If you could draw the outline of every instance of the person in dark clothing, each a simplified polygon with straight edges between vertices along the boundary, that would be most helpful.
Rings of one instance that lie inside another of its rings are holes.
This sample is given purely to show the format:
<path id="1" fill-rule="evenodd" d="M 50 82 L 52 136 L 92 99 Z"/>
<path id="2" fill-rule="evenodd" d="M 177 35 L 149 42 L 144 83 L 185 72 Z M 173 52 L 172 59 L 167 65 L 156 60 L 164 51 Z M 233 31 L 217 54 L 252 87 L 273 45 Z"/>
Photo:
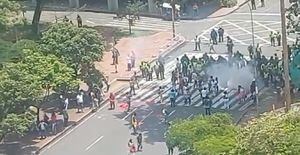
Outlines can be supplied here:
<path id="1" fill-rule="evenodd" d="M 77 18 L 78 27 L 82 27 L 82 19 L 78 13 Z"/>
<path id="2" fill-rule="evenodd" d="M 219 40 L 219 42 L 223 42 L 224 40 L 224 30 L 221 26 L 218 30 Z"/>
<path id="3" fill-rule="evenodd" d="M 217 43 L 217 35 L 218 35 L 215 29 L 212 29 L 211 33 L 210 34 L 211 39 L 214 45 L 218 44 Z"/>
<path id="4" fill-rule="evenodd" d="M 280 32 L 277 32 L 276 39 L 278 43 L 278 46 L 281 46 L 281 36 Z"/>
<path id="5" fill-rule="evenodd" d="M 252 10 L 256 10 L 256 5 L 255 0 L 251 0 L 251 4 Z"/>
<path id="6" fill-rule="evenodd" d="M 137 151 L 142 151 L 143 146 L 142 145 L 142 140 L 143 138 L 141 133 L 139 133 L 139 135 L 137 137 Z"/>
<path id="7" fill-rule="evenodd" d="M 261 7 L 265 7 L 265 0 L 261 0 Z"/>

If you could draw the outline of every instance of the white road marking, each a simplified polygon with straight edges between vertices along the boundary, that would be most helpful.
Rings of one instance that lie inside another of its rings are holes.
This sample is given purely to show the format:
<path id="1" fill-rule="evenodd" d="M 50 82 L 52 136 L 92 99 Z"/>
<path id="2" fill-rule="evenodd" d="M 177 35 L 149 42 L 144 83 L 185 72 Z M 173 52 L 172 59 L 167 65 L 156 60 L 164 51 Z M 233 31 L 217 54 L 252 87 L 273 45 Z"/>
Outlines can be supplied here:
<path id="1" fill-rule="evenodd" d="M 92 24 L 97 24 L 95 22 L 88 20 L 86 20 L 86 22 Z"/>
<path id="2" fill-rule="evenodd" d="M 102 139 L 103 139 L 103 136 L 102 136 L 98 138 L 84 150 L 88 151 L 86 150 L 88 150 L 94 145 Z"/>
<path id="3" fill-rule="evenodd" d="M 249 31 L 238 25 L 227 20 L 224 20 L 228 23 L 229 23 L 243 31 L 251 35 L 252 35 L 252 32 Z M 268 43 L 270 43 L 268 40 L 264 39 L 261 37 L 255 34 L 254 35 L 255 37 Z"/>
<path id="4" fill-rule="evenodd" d="M 167 116 L 171 116 L 176 110 L 174 110 Z"/>
<path id="5" fill-rule="evenodd" d="M 58 139 L 52 143 L 47 147 L 47 149 L 51 148 L 53 146 L 67 136 L 72 132 L 79 127 L 88 120 L 92 117 L 96 115 L 96 112 L 94 113 L 89 116 L 84 120 L 76 126 L 68 131 L 67 133 L 63 135 Z M 109 105 L 107 104 L 104 105 L 100 108 L 96 111 L 99 112 L 101 111 Z M 41 154 L 43 151 L 42 149 Z"/>
<path id="6" fill-rule="evenodd" d="M 272 29 L 256 21 L 253 22 L 265 28 L 266 29 L 270 30 L 268 31 L 273 31 L 273 32 L 277 30 L 280 30 L 281 28 L 276 29 Z M 296 41 L 294 39 L 287 37 L 287 39 L 291 41 Z"/>
<path id="7" fill-rule="evenodd" d="M 254 16 L 280 16 L 280 14 L 276 13 L 253 13 Z M 232 14 L 239 15 L 250 15 L 250 13 L 234 13 Z"/>
<path id="8" fill-rule="evenodd" d="M 154 111 L 152 111 L 144 117 L 140 122 L 144 122 L 144 120 L 150 116 Z"/>
<path id="9" fill-rule="evenodd" d="M 125 120 L 127 118 L 138 109 L 136 108 L 134 109 L 123 118 L 122 120 Z"/>
<path id="10" fill-rule="evenodd" d="M 195 115 L 191 114 L 187 119 L 189 119 L 193 117 Z"/>

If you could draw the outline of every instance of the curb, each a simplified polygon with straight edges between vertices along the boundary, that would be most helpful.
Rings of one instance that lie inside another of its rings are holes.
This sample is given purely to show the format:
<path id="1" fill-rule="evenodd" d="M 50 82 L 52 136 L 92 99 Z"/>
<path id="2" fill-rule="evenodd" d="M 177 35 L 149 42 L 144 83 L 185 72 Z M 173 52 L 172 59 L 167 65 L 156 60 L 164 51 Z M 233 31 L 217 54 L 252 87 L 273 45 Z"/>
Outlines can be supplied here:
<path id="1" fill-rule="evenodd" d="M 37 149 L 38 150 L 33 153 L 37 155 L 38 154 L 49 145 L 57 140 L 62 136 L 64 135 L 70 130 L 79 124 L 89 116 L 94 113 L 95 113 L 93 110 L 91 110 L 88 112 L 80 118 L 79 119 L 78 121 L 71 125 L 67 127 L 62 131 L 59 133 L 51 140 L 46 143 L 41 147 Z M 173 51 L 178 48 L 184 43 L 185 43 L 185 39 L 183 36 L 179 35 L 177 35 L 179 39 L 177 39 L 179 40 L 164 50 L 164 52 L 162 52 L 162 55 L 163 57 L 169 54 Z M 99 108 L 103 107 L 105 104 L 109 99 L 107 98 L 101 103 Z M 114 79 L 108 84 L 111 85 L 118 80 L 117 79 Z M 124 87 L 119 87 L 116 92 L 120 92 L 123 88 Z M 150 63 L 154 62 L 157 58 L 156 58 L 152 60 L 151 61 Z M 172 39 L 173 41 L 176 37 Z M 181 40 L 180 38 L 181 36 Z M 140 72 L 139 70 L 138 72 Z M 172 48 L 169 48 L 170 47 Z"/>
<path id="2" fill-rule="evenodd" d="M 212 17 L 208 17 L 206 18 L 211 19 L 223 17 L 233 13 L 234 12 L 242 7 L 250 1 L 251 0 L 245 0 L 244 2 L 240 4 L 234 9 L 227 13 L 220 15 Z"/>

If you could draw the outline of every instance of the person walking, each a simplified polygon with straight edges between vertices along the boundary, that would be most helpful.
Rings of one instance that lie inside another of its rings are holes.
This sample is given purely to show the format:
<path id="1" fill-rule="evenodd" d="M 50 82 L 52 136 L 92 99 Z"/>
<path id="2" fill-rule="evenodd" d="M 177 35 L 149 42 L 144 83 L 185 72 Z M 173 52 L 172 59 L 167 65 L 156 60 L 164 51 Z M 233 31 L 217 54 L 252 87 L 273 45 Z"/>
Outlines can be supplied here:
<path id="1" fill-rule="evenodd" d="M 136 151 L 136 148 L 132 140 L 133 139 L 129 139 L 128 144 L 127 143 L 129 150 L 129 155 L 133 155 Z"/>
<path id="2" fill-rule="evenodd" d="M 184 94 L 184 101 L 185 105 L 190 106 L 191 104 L 191 92 L 189 88 L 185 87 Z"/>
<path id="3" fill-rule="evenodd" d="M 211 103 L 212 105 L 211 101 L 212 102 L 210 98 L 209 97 L 205 97 L 203 103 L 205 110 L 205 115 L 211 115 Z"/>
<path id="4" fill-rule="evenodd" d="M 138 122 L 136 117 L 136 113 L 134 112 L 131 117 L 131 125 L 133 130 L 133 134 L 137 134 L 137 130 Z"/>
<path id="5" fill-rule="evenodd" d="M 83 92 L 84 91 L 80 90 L 76 97 L 77 101 L 77 112 L 80 113 L 78 112 L 83 112 L 83 103 L 84 105 L 83 100 Z"/>
<path id="6" fill-rule="evenodd" d="M 229 102 L 228 104 L 229 100 L 228 93 L 227 91 L 224 91 L 223 96 L 223 103 L 226 109 L 227 109 L 231 108 L 229 106 Z"/>
<path id="7" fill-rule="evenodd" d="M 133 77 L 134 85 L 135 83 L 137 87 L 139 90 L 139 86 L 137 73 L 138 72 L 134 71 Z"/>
<path id="8" fill-rule="evenodd" d="M 113 61 L 112 65 L 114 65 L 118 64 L 118 59 L 120 55 L 120 54 L 117 48 L 113 47 L 111 51 L 112 51 L 112 57 Z"/>
<path id="9" fill-rule="evenodd" d="M 167 141 L 166 143 L 168 150 L 168 155 L 173 155 L 174 151 L 174 147 Z"/>
<path id="10" fill-rule="evenodd" d="M 126 96 L 127 108 L 127 112 L 129 112 L 131 107 L 131 94 L 128 92 L 127 91 Z"/>
<path id="11" fill-rule="evenodd" d="M 142 135 L 140 132 L 137 137 L 137 151 L 142 151 L 143 147 L 142 143 L 143 139 Z"/>
<path id="12" fill-rule="evenodd" d="M 256 10 L 256 4 L 255 0 L 251 0 L 251 4 L 252 10 Z"/>
<path id="13" fill-rule="evenodd" d="M 163 96 L 164 90 L 162 86 L 159 86 L 159 88 L 158 92 L 159 96 L 160 104 L 163 104 Z"/>
<path id="14" fill-rule="evenodd" d="M 57 131 L 57 117 L 55 112 L 53 111 L 51 115 L 51 130 L 53 135 L 56 135 Z"/>
<path id="15" fill-rule="evenodd" d="M 82 27 L 82 19 L 78 13 L 77 15 L 77 19 L 78 27 Z"/>
<path id="16" fill-rule="evenodd" d="M 109 96 L 110 106 L 110 110 L 114 110 L 115 108 L 115 96 L 113 92 L 111 92 Z"/>
<path id="17" fill-rule="evenodd" d="M 135 95 L 136 94 L 135 91 L 135 85 L 134 87 L 135 84 L 133 80 L 133 78 L 131 78 L 129 82 L 130 92 L 131 95 Z"/>
<path id="18" fill-rule="evenodd" d="M 163 118 L 164 116 L 163 122 L 165 123 L 169 122 L 167 120 L 169 114 L 166 108 L 164 107 L 162 110 Z"/>
<path id="19" fill-rule="evenodd" d="M 197 35 L 196 36 L 194 40 L 195 42 L 195 51 L 199 50 L 200 52 L 201 48 L 200 49 L 201 41 L 201 37 Z"/>
<path id="20" fill-rule="evenodd" d="M 169 93 L 170 103 L 171 101 L 171 107 L 175 107 L 176 93 L 175 89 L 173 88 Z"/>
<path id="21" fill-rule="evenodd" d="M 209 45 L 209 53 L 216 53 L 215 48 L 214 50 L 214 45 L 210 40 Z"/>

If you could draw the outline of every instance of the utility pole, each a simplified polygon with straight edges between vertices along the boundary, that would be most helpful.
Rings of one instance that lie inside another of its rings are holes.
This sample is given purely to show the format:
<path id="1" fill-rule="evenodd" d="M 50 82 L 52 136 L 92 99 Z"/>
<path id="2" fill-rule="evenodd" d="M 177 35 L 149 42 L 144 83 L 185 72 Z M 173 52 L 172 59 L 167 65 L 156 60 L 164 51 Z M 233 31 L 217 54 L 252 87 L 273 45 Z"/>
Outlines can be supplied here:
<path id="1" fill-rule="evenodd" d="M 282 41 L 283 51 L 282 51 L 283 56 L 284 70 L 284 79 L 285 85 L 284 90 L 285 100 L 286 112 L 288 112 L 290 110 L 291 106 L 291 102 L 290 85 L 289 67 L 289 62 L 288 51 L 287 42 L 286 25 L 286 19 L 285 15 L 286 11 L 285 7 L 284 0 L 280 0 L 281 18 L 282 36 Z"/>
<path id="2" fill-rule="evenodd" d="M 252 42 L 253 48 L 252 46 L 252 51 L 254 54 L 254 77 L 256 84 L 255 90 L 256 98 L 256 110 L 258 116 L 259 113 L 258 107 L 259 101 L 258 96 L 257 77 L 257 52 L 255 50 L 255 44 L 254 29 L 253 13 L 253 12 L 251 7 L 249 3 L 248 2 L 248 6 L 250 11 L 251 22 L 252 38 Z"/>
<path id="3" fill-rule="evenodd" d="M 173 34 L 172 32 L 173 38 L 175 38 L 175 14 L 176 8 L 174 0 L 171 0 L 172 14 L 172 30 Z"/>

